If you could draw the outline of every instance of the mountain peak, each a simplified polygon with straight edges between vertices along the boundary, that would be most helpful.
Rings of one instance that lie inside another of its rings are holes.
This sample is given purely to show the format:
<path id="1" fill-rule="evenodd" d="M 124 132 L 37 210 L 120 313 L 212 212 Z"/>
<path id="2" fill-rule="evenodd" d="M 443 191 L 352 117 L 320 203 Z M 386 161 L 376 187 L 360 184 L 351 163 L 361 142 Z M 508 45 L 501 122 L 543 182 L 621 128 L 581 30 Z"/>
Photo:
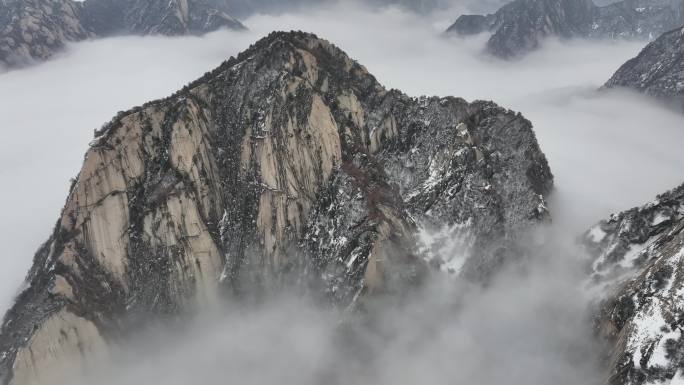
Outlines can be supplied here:
<path id="1" fill-rule="evenodd" d="M 257 53 L 262 56 L 267 57 L 283 50 L 303 50 L 319 58 L 321 66 L 339 67 L 341 64 L 347 72 L 353 69 L 358 69 L 367 74 L 367 70 L 354 61 L 343 51 L 328 41 L 318 37 L 316 34 L 299 31 L 276 31 L 270 33 L 266 36 L 252 45 L 238 56 L 236 60 L 241 61 L 251 57 Z"/>
<path id="2" fill-rule="evenodd" d="M 544 200 L 553 187 L 553 178 L 528 119 L 488 101 L 469 103 L 459 98 L 409 97 L 396 90 L 387 91 L 365 69 L 328 41 L 303 32 L 274 32 L 171 97 L 152 102 L 117 116 L 100 134 L 87 153 L 52 236 L 36 254 L 25 288 L 5 319 L 0 336 L 0 372 L 7 374 L 4 384 L 56 383 L 53 369 L 68 364 L 81 367 L 127 334 L 139 320 L 179 316 L 192 309 L 216 305 L 226 298 L 251 296 L 295 286 L 335 306 L 355 308 L 372 296 L 400 292 L 423 281 L 431 272 L 485 278 L 522 253 L 515 240 L 529 229 L 549 219 Z M 444 261 L 436 251 L 445 238 L 462 240 L 461 253 Z M 439 239 L 422 240 L 420 234 L 438 229 Z"/>
<path id="3" fill-rule="evenodd" d="M 684 110 L 684 28 L 680 27 L 665 33 L 644 48 L 638 55 L 621 66 L 606 84 L 604 88 L 614 88 L 623 87 L 635 90 L 672 104 L 677 108 Z"/>
<path id="4" fill-rule="evenodd" d="M 605 39 L 652 39 L 666 31 L 684 24 L 684 0 L 661 1 L 641 0 L 624 0 L 597 7 L 592 0 L 515 0 L 503 6 L 495 13 L 486 15 L 462 15 L 446 32 L 465 36 L 486 32 L 492 32 L 486 48 L 490 54 L 503 58 L 513 58 L 522 56 L 539 47 L 543 38 L 554 37 L 563 39 L 580 38 Z"/>
<path id="5" fill-rule="evenodd" d="M 387 91 L 366 68 L 351 58 L 342 50 L 327 40 L 312 33 L 297 31 L 274 31 L 260 39 L 234 57 L 227 59 L 216 68 L 206 73 L 169 97 L 149 102 L 121 113 L 112 121 L 95 133 L 96 139 L 93 143 L 98 143 L 112 127 L 119 127 L 118 120 L 123 116 L 134 114 L 146 107 L 183 99 L 193 95 L 193 89 L 210 86 L 217 89 L 234 80 L 236 74 L 244 73 L 243 67 L 248 66 L 254 69 L 253 77 L 277 81 L 285 75 L 292 77 L 306 78 L 312 87 L 325 88 L 329 86 L 323 83 L 316 85 L 317 80 L 324 79 L 318 76 L 318 72 L 322 72 L 342 83 L 345 87 L 366 93 L 373 91 L 383 93 Z M 271 83 L 271 87 L 278 86 Z"/>

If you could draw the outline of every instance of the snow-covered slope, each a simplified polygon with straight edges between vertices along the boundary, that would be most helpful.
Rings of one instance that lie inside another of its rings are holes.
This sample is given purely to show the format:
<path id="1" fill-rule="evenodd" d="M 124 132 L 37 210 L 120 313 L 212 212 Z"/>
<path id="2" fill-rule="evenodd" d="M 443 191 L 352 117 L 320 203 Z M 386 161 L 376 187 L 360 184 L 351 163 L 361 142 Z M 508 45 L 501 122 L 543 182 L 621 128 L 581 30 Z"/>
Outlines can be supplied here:
<path id="1" fill-rule="evenodd" d="M 625 63 L 604 86 L 610 88 L 623 87 L 630 88 L 673 104 L 679 107 L 684 111 L 684 26 L 663 34 L 657 39 L 648 45 L 634 58 Z"/>
<path id="2" fill-rule="evenodd" d="M 600 223 L 585 234 L 584 243 L 594 259 L 591 266 L 592 276 L 592 290 L 596 291 L 599 301 L 596 322 L 596 332 L 610 344 L 611 350 L 608 365 L 610 370 L 608 383 L 618 385 L 669 384 L 680 384 L 684 379 L 684 336 L 682 332 L 684 325 L 684 185 L 658 197 L 654 202 L 613 216 L 608 220 Z"/>

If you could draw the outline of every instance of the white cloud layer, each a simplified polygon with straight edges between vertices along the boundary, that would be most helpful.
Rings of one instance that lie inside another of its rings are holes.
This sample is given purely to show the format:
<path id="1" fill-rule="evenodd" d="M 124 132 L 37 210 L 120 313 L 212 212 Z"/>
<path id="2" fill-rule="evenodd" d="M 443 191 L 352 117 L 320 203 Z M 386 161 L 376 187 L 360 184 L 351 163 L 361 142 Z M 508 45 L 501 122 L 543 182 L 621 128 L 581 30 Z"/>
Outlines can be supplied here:
<path id="1" fill-rule="evenodd" d="M 383 334 L 368 332 L 369 347 L 357 362 L 342 351 L 330 316 L 297 302 L 214 319 L 174 342 L 161 343 L 167 354 L 151 354 L 115 379 L 120 384 L 147 383 L 187 384 L 199 375 L 200 383 L 320 383 L 321 366 L 334 372 L 338 359 L 347 372 L 359 370 L 347 383 L 412 384 L 563 384 L 584 383 L 591 372 L 591 341 L 583 333 L 584 302 L 568 242 L 597 219 L 652 199 L 655 195 L 684 182 L 684 117 L 633 93 L 595 91 L 627 59 L 637 54 L 643 42 L 547 42 L 542 49 L 515 63 L 498 62 L 481 54 L 485 36 L 465 40 L 441 36 L 441 30 L 459 14 L 455 11 L 423 18 L 393 8 L 371 11 L 346 3 L 275 16 L 257 15 L 245 21 L 252 31 L 245 33 L 222 31 L 200 38 L 118 38 L 75 44 L 62 57 L 34 67 L 0 74 L 0 200 L 4 205 L 0 231 L 0 308 L 6 308 L 28 268 L 34 251 L 50 232 L 66 196 L 70 178 L 76 175 L 93 132 L 117 112 L 171 93 L 271 31 L 295 29 L 313 32 L 335 43 L 367 67 L 385 86 L 398 88 L 415 97 L 422 94 L 453 95 L 470 99 L 492 99 L 502 105 L 520 111 L 531 120 L 556 177 L 557 191 L 552 203 L 556 234 L 560 234 L 556 250 L 540 253 L 545 257 L 528 272 L 507 274 L 486 291 L 461 287 L 433 290 L 416 303 L 428 304 L 382 313 Z M 443 310 L 444 303 L 453 301 L 450 311 Z"/>

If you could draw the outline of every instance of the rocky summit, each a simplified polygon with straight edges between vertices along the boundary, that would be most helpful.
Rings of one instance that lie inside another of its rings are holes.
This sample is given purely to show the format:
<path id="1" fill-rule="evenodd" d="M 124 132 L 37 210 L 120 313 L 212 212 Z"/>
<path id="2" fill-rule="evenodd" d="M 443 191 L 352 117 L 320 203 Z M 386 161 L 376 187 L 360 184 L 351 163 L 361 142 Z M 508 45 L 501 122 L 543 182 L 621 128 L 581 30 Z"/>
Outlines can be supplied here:
<path id="1" fill-rule="evenodd" d="M 45 60 L 64 49 L 67 43 L 80 41 L 91 38 L 128 34 L 146 35 L 151 34 L 172 35 L 201 34 L 222 28 L 241 29 L 245 28 L 241 23 L 227 13 L 226 9 L 209 0 L 89 0 L 82 2 L 71 0 L 0 0 L 0 66 L 13 67 Z"/>
<path id="2" fill-rule="evenodd" d="M 584 235 L 583 242 L 593 259 L 591 263 L 592 289 L 597 292 L 596 333 L 609 343 L 610 351 L 606 359 L 609 370 L 607 383 L 613 385 L 674 384 L 682 377 L 684 360 L 684 337 L 682 333 L 684 316 L 684 185 L 658 197 L 655 201 L 616 215 L 598 224 Z"/>
<path id="3" fill-rule="evenodd" d="M 483 15 L 461 15 L 446 33 L 464 36 L 487 32 L 492 34 L 486 48 L 489 53 L 502 58 L 513 58 L 522 56 L 538 47 L 544 38 L 553 37 L 564 39 L 579 38 L 602 39 L 645 39 L 652 40 L 667 31 L 684 25 L 684 0 L 624 0 L 601 6 L 596 6 L 592 0 L 517 0 L 505 5 L 493 14 Z"/>
<path id="4" fill-rule="evenodd" d="M 356 308 L 370 297 L 397 293 L 438 270 L 469 276 L 485 276 L 522 252 L 514 240 L 526 231 L 549 218 L 544 199 L 552 188 L 552 176 L 528 119 L 488 101 L 469 103 L 456 97 L 409 97 L 398 91 L 384 89 L 368 71 L 330 43 L 307 33 L 274 33 L 170 97 L 121 113 L 101 130 L 93 141 L 51 237 L 38 251 L 23 290 L 5 318 L 0 337 L 0 373 L 4 373 L 3 384 L 54 383 L 54 368 L 82 368 L 143 319 L 173 316 L 229 298 L 251 296 L 289 286 L 299 287 L 334 306 Z M 436 251 L 445 241 L 460 242 L 463 254 L 444 261 Z"/>
<path id="5" fill-rule="evenodd" d="M 624 87 L 644 93 L 672 104 L 684 111 L 684 27 L 667 32 L 648 45 L 634 58 L 624 64 L 605 85 L 606 88 L 613 88 Z"/>

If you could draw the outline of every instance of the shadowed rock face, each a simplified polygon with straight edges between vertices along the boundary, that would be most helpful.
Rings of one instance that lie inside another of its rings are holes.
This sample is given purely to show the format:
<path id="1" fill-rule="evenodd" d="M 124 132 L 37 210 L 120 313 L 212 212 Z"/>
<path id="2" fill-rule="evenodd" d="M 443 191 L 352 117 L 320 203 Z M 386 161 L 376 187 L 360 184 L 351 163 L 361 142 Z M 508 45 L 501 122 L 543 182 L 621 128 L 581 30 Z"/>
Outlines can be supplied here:
<path id="1" fill-rule="evenodd" d="M 523 117 L 489 102 L 468 103 L 458 98 L 411 98 L 395 90 L 386 90 L 366 70 L 330 43 L 305 33 L 274 33 L 172 96 L 120 114 L 93 141 L 52 236 L 37 253 L 23 292 L 5 318 L 0 337 L 0 368 L 5 384 L 25 384 L 45 380 L 66 363 L 78 369 L 97 357 L 106 356 L 107 346 L 148 317 L 173 316 L 218 302 L 222 296 L 252 296 L 295 284 L 334 306 L 357 306 L 371 295 L 394 294 L 426 278 L 431 267 L 474 277 L 490 275 L 501 263 L 520 254 L 514 240 L 527 229 L 549 218 L 543 200 L 552 187 L 552 176 L 529 123 Z M 444 239 L 420 242 L 420 234 L 434 228 L 445 238 L 461 241 L 463 253 L 458 260 L 439 261 L 431 251 Z"/>
<path id="2" fill-rule="evenodd" d="M 626 87 L 674 104 L 684 112 L 684 27 L 667 32 L 645 47 L 638 56 L 625 63 L 604 86 L 607 88 Z"/>
<path id="3" fill-rule="evenodd" d="M 684 25 L 684 0 L 625 0 L 602 6 L 595 5 L 592 0 L 516 0 L 504 6 L 494 14 L 484 15 L 462 15 L 446 32 L 461 35 L 469 35 L 487 32 L 493 33 L 487 44 L 487 51 L 496 56 L 504 58 L 512 58 L 521 56 L 537 48 L 542 40 L 547 37 L 558 37 L 563 39 L 578 38 L 605 39 L 647 39 L 652 40 L 664 32 Z"/>
<path id="4" fill-rule="evenodd" d="M 0 64 L 10 67 L 24 65 L 32 62 L 45 60 L 62 50 L 67 43 L 93 38 L 110 36 L 116 34 L 135 34 L 144 35 L 151 34 L 174 35 L 199 34 L 213 31 L 221 28 L 244 29 L 243 25 L 227 13 L 224 8 L 206 0 L 90 0 L 79 2 L 71 0 L 1 0 L 0 5 Z"/>
<path id="5" fill-rule="evenodd" d="M 684 372 L 684 338 L 681 333 L 684 322 L 684 185 L 658 197 L 654 202 L 613 216 L 608 220 L 600 223 L 585 234 L 584 243 L 593 257 L 591 269 L 594 288 L 599 295 L 598 308 L 596 319 L 596 332 L 612 346 L 608 359 L 608 384 L 623 385 L 636 385 L 656 383 L 674 384 L 674 378 L 681 378 Z"/>

